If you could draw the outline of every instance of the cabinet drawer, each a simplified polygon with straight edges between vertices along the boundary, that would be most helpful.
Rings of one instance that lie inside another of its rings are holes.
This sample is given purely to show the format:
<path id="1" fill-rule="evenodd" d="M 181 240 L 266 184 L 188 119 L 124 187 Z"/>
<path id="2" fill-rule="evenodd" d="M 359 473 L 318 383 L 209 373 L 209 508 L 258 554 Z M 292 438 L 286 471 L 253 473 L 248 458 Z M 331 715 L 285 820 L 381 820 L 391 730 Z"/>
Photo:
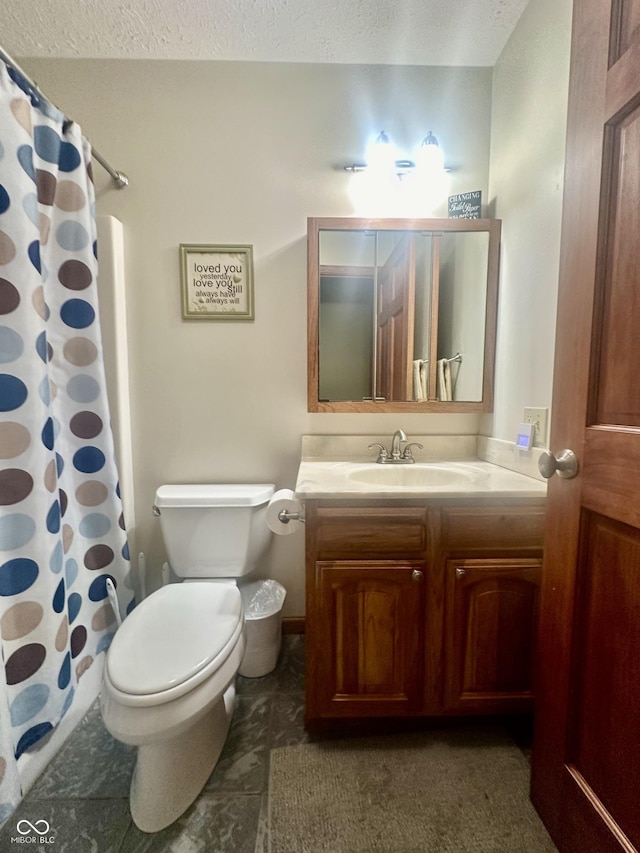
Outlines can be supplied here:
<path id="1" fill-rule="evenodd" d="M 400 555 L 404 558 L 423 555 L 427 544 L 427 509 L 423 506 L 399 507 L 356 507 L 343 505 L 339 507 L 318 507 L 316 518 L 314 552 L 316 559 L 325 559 L 334 557 L 359 559 L 368 556 L 389 557 Z"/>
<path id="2" fill-rule="evenodd" d="M 545 505 L 531 505 L 517 506 L 511 505 L 502 507 L 454 507 L 444 508 L 442 512 L 442 531 L 443 543 L 448 549 L 463 548 L 467 549 L 504 548 L 543 548 Z"/>

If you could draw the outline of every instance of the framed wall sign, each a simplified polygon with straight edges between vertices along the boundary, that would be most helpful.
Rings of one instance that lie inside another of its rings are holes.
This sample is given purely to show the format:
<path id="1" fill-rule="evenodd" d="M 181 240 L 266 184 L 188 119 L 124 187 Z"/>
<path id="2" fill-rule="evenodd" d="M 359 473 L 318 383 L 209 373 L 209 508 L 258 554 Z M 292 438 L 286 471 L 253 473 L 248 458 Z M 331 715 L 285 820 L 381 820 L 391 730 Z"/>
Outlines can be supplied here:
<path id="1" fill-rule="evenodd" d="M 253 261 L 251 245 L 220 245 L 180 244 L 182 319 L 221 320 L 254 320 Z"/>
<path id="2" fill-rule="evenodd" d="M 475 218 L 481 218 L 482 192 L 479 190 L 453 195 L 448 198 L 448 214 L 449 218 L 464 218 L 468 219 Z"/>

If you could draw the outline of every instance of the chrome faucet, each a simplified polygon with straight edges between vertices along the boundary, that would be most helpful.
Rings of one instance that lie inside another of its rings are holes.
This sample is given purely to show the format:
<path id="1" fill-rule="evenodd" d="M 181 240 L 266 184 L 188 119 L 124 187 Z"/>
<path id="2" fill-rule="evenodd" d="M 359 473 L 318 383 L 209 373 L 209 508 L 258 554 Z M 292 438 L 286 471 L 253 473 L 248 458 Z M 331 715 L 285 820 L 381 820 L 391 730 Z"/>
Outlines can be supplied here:
<path id="1" fill-rule="evenodd" d="M 407 443 L 407 437 L 403 430 L 399 429 L 393 434 L 391 444 L 391 454 L 383 444 L 378 443 L 374 443 L 368 446 L 370 450 L 375 447 L 379 448 L 379 453 L 376 462 L 382 464 L 410 464 L 415 462 L 412 453 L 411 448 L 415 446 L 422 449 L 423 445 L 417 442 Z M 401 449 L 402 442 L 406 444 L 405 449 Z"/>
<path id="2" fill-rule="evenodd" d="M 406 435 L 402 429 L 398 429 L 394 434 L 392 438 L 391 449 L 391 456 L 392 460 L 399 460 L 401 457 L 401 452 L 400 443 L 405 442 L 406 444 L 407 439 Z"/>

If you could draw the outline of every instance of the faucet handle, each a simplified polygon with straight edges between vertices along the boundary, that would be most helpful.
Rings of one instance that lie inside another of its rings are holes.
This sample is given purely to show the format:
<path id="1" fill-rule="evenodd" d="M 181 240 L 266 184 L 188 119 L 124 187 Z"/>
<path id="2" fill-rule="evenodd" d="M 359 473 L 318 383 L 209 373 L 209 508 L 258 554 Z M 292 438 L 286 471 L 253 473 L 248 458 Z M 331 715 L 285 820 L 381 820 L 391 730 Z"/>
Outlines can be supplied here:
<path id="1" fill-rule="evenodd" d="M 413 455 L 411 449 L 413 446 L 417 446 L 419 449 L 423 449 L 423 445 L 417 442 L 413 442 L 406 445 L 402 453 L 401 458 L 408 460 L 413 460 Z"/>
<path id="2" fill-rule="evenodd" d="M 377 448 L 381 449 L 379 451 L 378 457 L 376 461 L 379 462 L 385 461 L 388 457 L 388 451 L 386 447 L 382 444 L 378 443 L 374 443 L 367 446 L 370 449 Z"/>

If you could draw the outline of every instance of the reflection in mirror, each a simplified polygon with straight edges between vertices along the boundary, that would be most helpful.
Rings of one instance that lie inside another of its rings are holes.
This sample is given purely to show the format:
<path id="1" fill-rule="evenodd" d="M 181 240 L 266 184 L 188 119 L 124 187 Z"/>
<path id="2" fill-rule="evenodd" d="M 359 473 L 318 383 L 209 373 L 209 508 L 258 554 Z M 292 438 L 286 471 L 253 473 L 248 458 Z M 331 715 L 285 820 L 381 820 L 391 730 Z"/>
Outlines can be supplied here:
<path id="1" fill-rule="evenodd" d="M 492 404 L 493 369 L 500 223 L 495 220 L 409 220 L 309 219 L 309 411 L 490 411 Z"/>

